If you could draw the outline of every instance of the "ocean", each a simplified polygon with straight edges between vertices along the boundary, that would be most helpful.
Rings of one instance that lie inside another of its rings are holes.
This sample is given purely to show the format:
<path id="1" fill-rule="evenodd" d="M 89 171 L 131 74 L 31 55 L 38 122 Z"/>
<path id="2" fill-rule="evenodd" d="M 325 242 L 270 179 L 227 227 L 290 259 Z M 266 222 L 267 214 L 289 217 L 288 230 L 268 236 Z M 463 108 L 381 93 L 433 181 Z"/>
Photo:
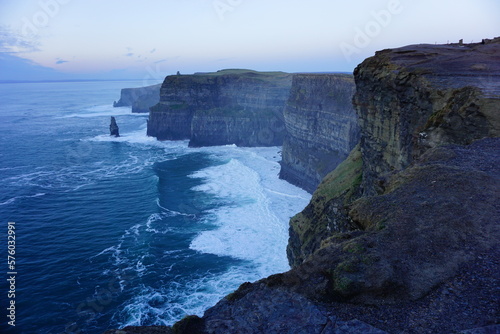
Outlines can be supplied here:
<path id="1" fill-rule="evenodd" d="M 279 179 L 280 147 L 262 148 L 240 148 L 233 145 L 207 148 L 189 148 L 187 141 L 157 141 L 146 136 L 147 114 L 132 114 L 130 107 L 112 108 L 112 101 L 118 100 L 121 88 L 141 86 L 142 81 L 82 82 L 0 83 L 0 209 L 2 241 L 1 320 L 1 333 L 101 333 L 106 330 L 131 325 L 169 325 L 189 314 L 202 315 L 205 310 L 243 283 L 288 270 L 285 250 L 288 238 L 288 219 L 306 206 L 311 197 L 308 193 Z M 121 136 L 116 138 L 109 136 L 110 115 L 116 117 Z M 12 258 L 8 259 L 8 222 L 15 228 Z M 15 301 L 15 327 L 8 324 L 9 307 Z M 14 287 L 8 280 L 15 271 Z"/>

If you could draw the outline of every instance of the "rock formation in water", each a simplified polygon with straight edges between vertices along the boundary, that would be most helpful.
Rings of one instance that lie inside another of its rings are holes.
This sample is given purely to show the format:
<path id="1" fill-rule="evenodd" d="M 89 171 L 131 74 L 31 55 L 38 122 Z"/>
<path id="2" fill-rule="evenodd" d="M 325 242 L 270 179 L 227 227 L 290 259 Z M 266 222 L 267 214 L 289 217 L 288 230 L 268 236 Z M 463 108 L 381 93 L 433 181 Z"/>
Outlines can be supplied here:
<path id="1" fill-rule="evenodd" d="M 169 328 L 125 328 L 124 333 L 346 333 L 352 332 L 375 333 L 495 333 L 499 331 L 498 276 L 500 269 L 500 137 L 500 37 L 480 44 L 418 45 L 379 52 L 359 65 L 355 71 L 356 91 L 354 102 L 360 121 L 361 139 L 348 158 L 323 180 L 306 209 L 291 221 L 288 254 L 292 268 L 289 272 L 274 275 L 254 283 L 246 283 L 206 312 L 202 318 L 188 317 Z"/>
<path id="2" fill-rule="evenodd" d="M 121 90 L 121 96 L 118 102 L 114 102 L 113 107 L 132 106 L 132 113 L 149 113 L 151 107 L 155 105 L 159 102 L 160 98 L 160 90 L 161 84 L 156 84 L 158 85 L 154 85 L 136 88 L 125 88 Z"/>
<path id="3" fill-rule="evenodd" d="M 224 70 L 213 73 L 200 73 L 192 75 L 180 75 L 168 76 L 163 83 L 161 90 L 160 102 L 151 109 L 148 125 L 147 134 L 162 140 L 175 140 L 190 139 L 190 146 L 206 146 L 232 144 L 243 146 L 273 146 L 282 145 L 285 131 L 283 117 L 283 107 L 288 96 L 291 84 L 291 74 L 279 72 L 259 72 L 247 70 Z"/>
<path id="4" fill-rule="evenodd" d="M 350 152 L 359 141 L 359 128 L 357 124 L 357 116 L 352 104 L 352 99 L 355 89 L 353 75 L 343 74 L 299 74 L 294 76 L 290 96 L 286 104 L 284 111 L 286 130 L 287 134 L 283 145 L 280 177 L 307 190 L 312 193 L 324 177 L 346 158 Z"/>
<path id="5" fill-rule="evenodd" d="M 112 136 L 119 137 L 119 128 L 116 122 L 116 121 L 115 117 L 111 116 L 110 127 L 109 125 L 110 131 L 110 135 Z"/>

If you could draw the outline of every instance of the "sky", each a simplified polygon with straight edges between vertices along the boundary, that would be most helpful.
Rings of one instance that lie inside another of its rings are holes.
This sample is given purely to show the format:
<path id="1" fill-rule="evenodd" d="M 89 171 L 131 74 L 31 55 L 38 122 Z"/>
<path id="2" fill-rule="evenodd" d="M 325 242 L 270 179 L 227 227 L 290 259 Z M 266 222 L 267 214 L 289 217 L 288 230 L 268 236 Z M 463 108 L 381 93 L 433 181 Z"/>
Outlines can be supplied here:
<path id="1" fill-rule="evenodd" d="M 307 72 L 351 72 L 358 64 L 378 50 L 422 43 L 439 44 L 463 40 L 467 43 L 500 36 L 500 0 L 235 0 L 0 0 L 0 80 L 101 79 L 140 79 L 159 83 L 167 74 L 205 72 L 228 68 L 243 68 L 266 71 Z"/>

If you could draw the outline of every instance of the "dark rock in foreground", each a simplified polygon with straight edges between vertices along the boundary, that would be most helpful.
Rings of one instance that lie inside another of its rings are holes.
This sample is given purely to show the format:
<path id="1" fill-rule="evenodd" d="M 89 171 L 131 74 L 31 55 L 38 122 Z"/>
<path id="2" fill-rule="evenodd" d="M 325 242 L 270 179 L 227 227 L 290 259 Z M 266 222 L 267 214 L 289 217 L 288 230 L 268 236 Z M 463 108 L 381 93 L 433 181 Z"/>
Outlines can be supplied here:
<path id="1" fill-rule="evenodd" d="M 415 164 L 389 182 L 391 189 L 386 195 L 364 198 L 354 203 L 350 214 L 363 229 L 356 232 L 338 234 L 324 242 L 322 247 L 303 263 L 287 273 L 275 275 L 253 284 L 245 284 L 205 313 L 202 319 L 205 325 L 203 333 L 323 333 L 333 318 L 340 322 L 358 319 L 371 326 L 393 333 L 407 332 L 446 333 L 494 324 L 498 319 L 497 291 L 498 287 L 497 275 L 500 271 L 498 241 L 500 237 L 499 221 L 500 215 L 500 139 L 485 139 L 468 147 L 456 146 L 443 147 L 430 150 Z"/>
<path id="2" fill-rule="evenodd" d="M 119 128 L 116 122 L 116 121 L 115 117 L 111 116 L 111 120 L 109 128 L 110 128 L 110 135 L 112 136 L 119 137 Z"/>

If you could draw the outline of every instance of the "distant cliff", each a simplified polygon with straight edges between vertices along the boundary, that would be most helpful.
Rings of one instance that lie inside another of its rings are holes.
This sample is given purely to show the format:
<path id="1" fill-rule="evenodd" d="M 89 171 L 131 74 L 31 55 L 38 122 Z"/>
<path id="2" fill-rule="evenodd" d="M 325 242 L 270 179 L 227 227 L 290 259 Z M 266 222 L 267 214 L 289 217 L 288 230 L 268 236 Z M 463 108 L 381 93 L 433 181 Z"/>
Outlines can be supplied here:
<path id="1" fill-rule="evenodd" d="M 299 74 L 294 76 L 291 91 L 284 110 L 285 123 L 287 134 L 284 141 L 280 177 L 309 191 L 313 192 L 324 177 L 342 162 L 359 141 L 359 128 L 357 122 L 357 116 L 352 104 L 352 99 L 355 89 L 353 75 L 341 74 Z"/>
<path id="2" fill-rule="evenodd" d="M 147 134 L 162 140 L 171 140 L 190 139 L 190 146 L 205 146 L 231 144 L 236 144 L 240 146 L 273 146 L 282 145 L 285 131 L 283 116 L 283 107 L 288 96 L 291 84 L 291 74 L 279 72 L 259 72 L 247 70 L 224 70 L 213 73 L 202 73 L 191 75 L 173 75 L 166 78 L 161 89 L 160 102 L 151 109 L 148 125 Z"/>
<path id="3" fill-rule="evenodd" d="M 159 102 L 160 98 L 160 91 L 161 83 L 156 85 L 148 86 L 136 88 L 125 88 L 121 90 L 121 95 L 119 101 L 113 103 L 113 107 L 132 106 L 132 113 L 149 113 L 149 108 L 155 105 Z"/>

